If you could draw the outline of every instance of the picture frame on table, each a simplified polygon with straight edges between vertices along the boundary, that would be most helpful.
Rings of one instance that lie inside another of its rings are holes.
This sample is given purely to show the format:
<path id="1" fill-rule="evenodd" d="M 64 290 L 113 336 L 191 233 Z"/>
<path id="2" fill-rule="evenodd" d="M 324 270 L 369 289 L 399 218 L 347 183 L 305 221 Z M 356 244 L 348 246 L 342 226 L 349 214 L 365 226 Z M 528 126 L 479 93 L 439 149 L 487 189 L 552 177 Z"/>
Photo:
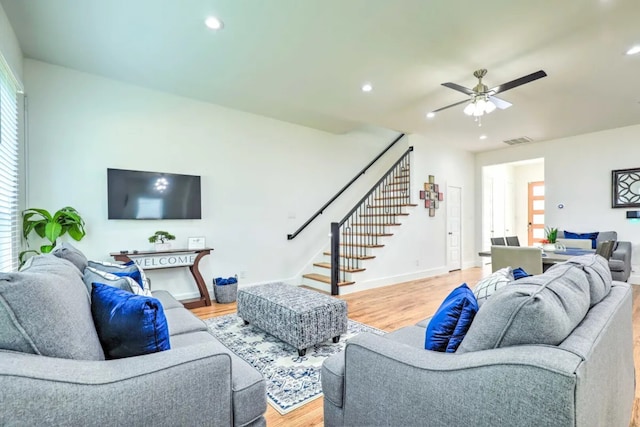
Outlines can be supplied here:
<path id="1" fill-rule="evenodd" d="M 194 250 L 205 249 L 206 245 L 205 237 L 203 236 L 199 236 L 197 237 L 189 237 L 188 239 L 188 243 L 187 248 L 190 250 Z"/>

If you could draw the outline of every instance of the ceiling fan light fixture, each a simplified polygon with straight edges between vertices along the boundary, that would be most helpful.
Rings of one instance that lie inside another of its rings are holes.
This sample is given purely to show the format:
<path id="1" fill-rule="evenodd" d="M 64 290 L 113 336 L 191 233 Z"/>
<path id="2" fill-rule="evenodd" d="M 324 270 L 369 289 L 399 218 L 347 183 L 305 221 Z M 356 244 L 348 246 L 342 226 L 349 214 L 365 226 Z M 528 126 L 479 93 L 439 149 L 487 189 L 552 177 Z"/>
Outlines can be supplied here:
<path id="1" fill-rule="evenodd" d="M 473 101 L 472 101 L 463 109 L 464 113 L 469 116 L 473 115 L 473 114 L 475 110 L 475 105 Z"/>

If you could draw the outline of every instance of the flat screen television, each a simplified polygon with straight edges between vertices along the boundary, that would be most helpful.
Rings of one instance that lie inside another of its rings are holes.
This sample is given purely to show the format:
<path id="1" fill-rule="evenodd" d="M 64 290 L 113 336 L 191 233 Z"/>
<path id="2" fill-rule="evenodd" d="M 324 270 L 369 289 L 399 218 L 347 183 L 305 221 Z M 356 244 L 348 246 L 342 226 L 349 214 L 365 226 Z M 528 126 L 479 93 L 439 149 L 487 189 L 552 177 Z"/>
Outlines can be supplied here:
<path id="1" fill-rule="evenodd" d="M 201 219 L 201 180 L 199 176 L 117 169 L 108 168 L 107 172 L 108 178 L 108 219 Z"/>

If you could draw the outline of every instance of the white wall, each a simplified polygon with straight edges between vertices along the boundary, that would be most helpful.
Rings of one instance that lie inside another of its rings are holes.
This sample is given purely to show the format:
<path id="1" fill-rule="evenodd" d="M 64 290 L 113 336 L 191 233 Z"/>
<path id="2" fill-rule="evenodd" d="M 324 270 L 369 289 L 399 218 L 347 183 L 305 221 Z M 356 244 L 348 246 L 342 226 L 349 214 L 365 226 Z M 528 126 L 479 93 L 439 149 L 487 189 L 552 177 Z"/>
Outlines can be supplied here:
<path id="1" fill-rule="evenodd" d="M 157 230 L 167 230 L 177 236 L 176 247 L 185 247 L 189 236 L 205 236 L 207 244 L 216 250 L 200 262 L 203 275 L 209 285 L 213 276 L 225 276 L 245 272 L 241 285 L 295 278 L 310 259 L 328 243 L 329 222 L 341 218 L 363 193 L 397 157 L 397 153 L 406 149 L 407 143 L 399 144 L 380 166 L 363 176 L 356 188 L 340 199 L 341 203 L 329 209 L 294 241 L 288 241 L 285 236 L 294 231 L 396 137 L 398 132 L 369 130 L 343 135 L 335 135 L 271 119 L 129 85 L 32 60 L 25 60 L 25 78 L 28 100 L 28 182 L 27 205 L 54 211 L 68 204 L 77 208 L 86 221 L 88 234 L 77 246 L 91 258 L 109 260 L 108 252 L 151 248 L 146 238 Z M 106 213 L 106 171 L 108 167 L 202 175 L 203 219 L 171 221 L 108 221 Z M 149 272 L 155 287 L 167 289 L 180 298 L 192 296 L 196 290 L 187 269 Z M 443 171 L 434 167 L 430 173 Z"/>
<path id="2" fill-rule="evenodd" d="M 12 27 L 1 4 L 0 5 L 0 51 L 18 81 L 22 84 L 23 78 L 23 55 Z"/>
<path id="3" fill-rule="evenodd" d="M 633 245 L 633 263 L 632 283 L 640 283 L 640 223 L 626 220 L 625 209 L 611 209 L 611 171 L 616 169 L 635 168 L 640 167 L 640 125 L 632 126 L 549 141 L 534 143 L 476 154 L 476 176 L 481 176 L 482 166 L 544 157 L 545 205 L 545 222 L 549 225 L 560 229 L 580 232 L 613 230 L 617 231 L 619 240 L 631 241 Z M 481 199 L 476 196 L 476 207 L 480 213 Z M 480 227 L 480 218 L 476 218 L 476 226 Z M 565 206 L 562 210 L 556 206 L 561 203 Z M 480 184 L 476 183 L 476 190 L 480 192 Z"/>

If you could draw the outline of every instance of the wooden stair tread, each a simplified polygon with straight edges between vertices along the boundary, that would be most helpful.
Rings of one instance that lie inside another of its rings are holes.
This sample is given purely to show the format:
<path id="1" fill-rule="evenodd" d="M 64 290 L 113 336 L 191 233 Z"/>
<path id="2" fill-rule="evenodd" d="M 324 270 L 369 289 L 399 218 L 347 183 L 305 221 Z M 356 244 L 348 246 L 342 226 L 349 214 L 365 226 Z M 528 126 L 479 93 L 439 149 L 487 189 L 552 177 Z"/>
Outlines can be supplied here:
<path id="1" fill-rule="evenodd" d="M 353 223 L 349 225 L 352 226 L 362 226 L 375 227 L 394 226 L 399 226 L 402 224 L 400 223 L 382 223 L 378 224 L 368 223 Z"/>
<path id="2" fill-rule="evenodd" d="M 400 181 L 398 182 L 394 182 L 386 184 L 384 185 L 387 186 L 392 186 L 405 185 L 410 184 L 410 181 Z"/>
<path id="3" fill-rule="evenodd" d="M 352 268 L 340 267 L 340 271 L 342 271 L 352 273 L 365 271 L 365 269 L 363 268 Z M 320 263 L 315 263 L 313 264 L 314 266 L 324 268 L 331 269 L 331 263 L 325 262 L 318 262 Z"/>
<path id="4" fill-rule="evenodd" d="M 348 255 L 341 253 L 340 252 L 339 256 L 345 258 L 349 258 L 361 260 L 373 259 L 376 257 L 372 255 Z M 331 251 L 327 251 L 322 253 L 325 255 L 331 256 Z"/>
<path id="5" fill-rule="evenodd" d="M 406 203 L 408 204 L 399 204 L 379 205 L 370 205 L 366 207 L 369 209 L 382 209 L 395 208 L 399 208 L 411 206 L 418 206 L 415 204 L 410 204 Z"/>
<path id="6" fill-rule="evenodd" d="M 378 244 L 369 244 L 349 243 L 340 243 L 340 246 L 358 247 L 365 248 L 381 248 L 385 246 L 386 245 Z"/>
<path id="7" fill-rule="evenodd" d="M 318 281 L 329 284 L 330 286 L 331 282 L 331 278 L 327 276 L 319 274 L 313 273 L 309 273 L 311 274 L 304 274 L 303 277 L 306 278 Z M 338 286 L 343 286 L 355 284 L 355 282 L 351 281 L 346 281 L 344 282 L 340 282 L 339 281 Z"/>
<path id="8" fill-rule="evenodd" d="M 394 215 L 403 216 L 408 216 L 409 214 L 410 213 L 399 212 L 397 213 L 380 213 L 362 214 L 358 215 L 361 217 L 373 217 L 392 216 L 396 216 Z"/>
<path id="9" fill-rule="evenodd" d="M 393 233 L 353 233 L 343 232 L 342 234 L 345 236 L 354 236 L 373 237 L 389 237 L 393 236 Z"/>

